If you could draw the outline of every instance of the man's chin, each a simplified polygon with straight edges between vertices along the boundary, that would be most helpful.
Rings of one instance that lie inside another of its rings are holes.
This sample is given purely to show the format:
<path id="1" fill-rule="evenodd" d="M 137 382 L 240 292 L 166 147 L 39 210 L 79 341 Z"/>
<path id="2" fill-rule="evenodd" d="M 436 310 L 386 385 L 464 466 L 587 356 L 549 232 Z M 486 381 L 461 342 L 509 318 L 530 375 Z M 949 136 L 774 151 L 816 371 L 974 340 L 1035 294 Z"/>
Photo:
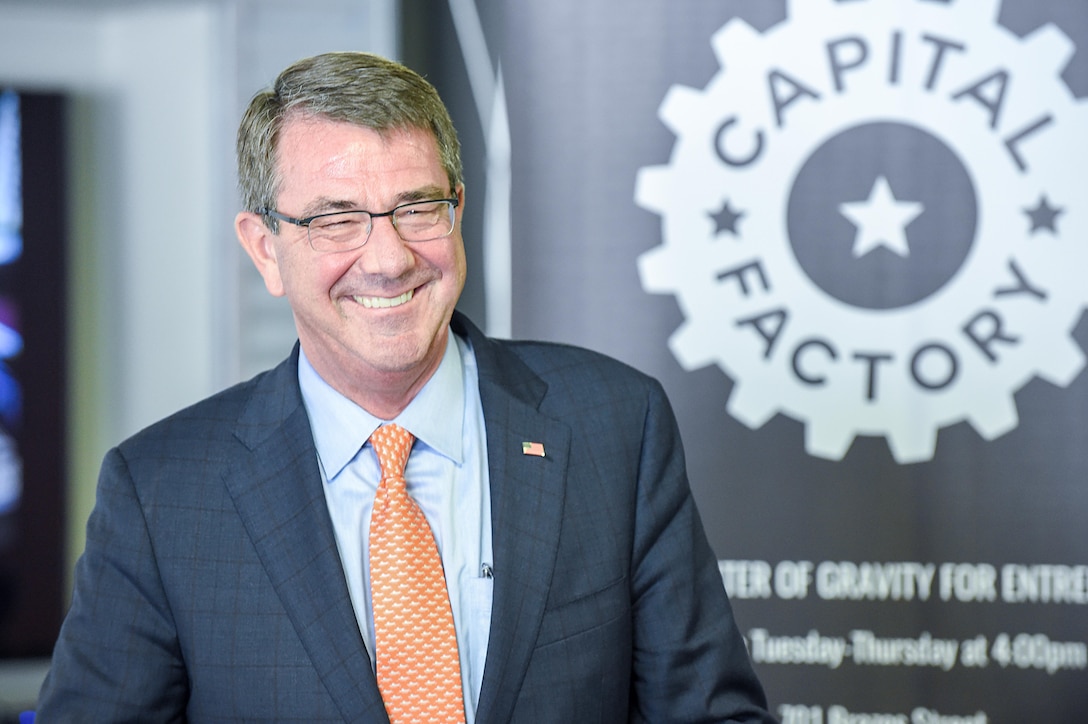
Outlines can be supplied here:
<path id="1" fill-rule="evenodd" d="M 429 367 L 436 367 L 444 346 L 445 337 L 442 337 L 442 347 L 438 346 L 438 340 L 411 334 L 377 338 L 370 349 L 364 351 L 365 358 L 370 359 L 370 366 L 378 372 L 386 374 L 406 374 L 425 371 Z"/>

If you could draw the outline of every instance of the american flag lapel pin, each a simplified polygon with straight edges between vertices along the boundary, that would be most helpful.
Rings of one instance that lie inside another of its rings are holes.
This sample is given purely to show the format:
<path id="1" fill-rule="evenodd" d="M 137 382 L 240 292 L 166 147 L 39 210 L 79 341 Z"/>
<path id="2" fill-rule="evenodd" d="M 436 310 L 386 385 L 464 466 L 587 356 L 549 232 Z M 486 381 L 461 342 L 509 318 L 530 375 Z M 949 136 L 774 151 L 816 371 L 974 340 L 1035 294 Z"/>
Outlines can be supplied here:
<path id="1" fill-rule="evenodd" d="M 543 457 L 545 457 L 545 450 L 543 444 L 538 442 L 522 442 L 522 451 L 524 455 Z"/>

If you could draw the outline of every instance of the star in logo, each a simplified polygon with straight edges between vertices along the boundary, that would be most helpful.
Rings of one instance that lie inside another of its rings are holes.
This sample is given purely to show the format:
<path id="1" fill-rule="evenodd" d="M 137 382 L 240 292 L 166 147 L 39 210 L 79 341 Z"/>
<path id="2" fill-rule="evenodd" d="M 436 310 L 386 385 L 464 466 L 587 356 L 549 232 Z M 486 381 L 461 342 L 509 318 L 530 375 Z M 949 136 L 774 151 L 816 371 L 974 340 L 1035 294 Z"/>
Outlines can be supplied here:
<path id="1" fill-rule="evenodd" d="M 1062 207 L 1051 207 L 1045 194 L 1040 197 L 1038 204 L 1033 208 L 1027 208 L 1023 210 L 1031 220 L 1031 227 L 1030 232 L 1034 234 L 1039 231 L 1045 229 L 1053 234 L 1057 234 L 1056 222 L 1058 217 L 1065 211 Z"/>
<path id="2" fill-rule="evenodd" d="M 882 246 L 902 257 L 907 257 L 911 254 L 906 236 L 906 227 L 925 210 L 923 204 L 917 202 L 899 201 L 894 195 L 887 179 L 881 175 L 875 181 L 868 198 L 864 201 L 842 203 L 839 207 L 840 213 L 853 223 L 857 228 L 853 249 L 854 256 L 859 258 Z"/>
<path id="3" fill-rule="evenodd" d="M 727 231 L 735 236 L 739 235 L 737 225 L 740 219 L 745 215 L 743 211 L 734 211 L 731 207 L 729 200 L 726 200 L 723 204 L 721 210 L 715 213 L 709 214 L 710 218 L 714 221 L 716 226 L 715 231 L 716 235 L 721 233 Z"/>

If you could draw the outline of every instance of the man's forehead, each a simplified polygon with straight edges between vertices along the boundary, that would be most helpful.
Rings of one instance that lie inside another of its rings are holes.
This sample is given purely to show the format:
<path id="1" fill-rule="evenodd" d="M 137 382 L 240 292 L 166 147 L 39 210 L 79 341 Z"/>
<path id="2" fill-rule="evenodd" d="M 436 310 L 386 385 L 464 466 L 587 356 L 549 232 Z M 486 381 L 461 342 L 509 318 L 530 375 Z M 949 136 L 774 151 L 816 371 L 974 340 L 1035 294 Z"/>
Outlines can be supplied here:
<path id="1" fill-rule="evenodd" d="M 383 157 L 387 152 L 399 154 L 407 158 L 415 156 L 417 160 L 442 167 L 437 141 L 431 131 L 412 127 L 378 130 L 362 125 L 329 119 L 324 117 L 302 116 L 289 121 L 281 127 L 276 146 L 276 164 L 280 172 L 287 171 L 291 165 L 321 164 L 324 156 L 333 157 L 339 154 L 345 157 L 353 155 L 356 162 Z"/>
<path id="2" fill-rule="evenodd" d="M 338 131 L 357 131 L 388 143 L 405 140 L 428 138 L 437 150 L 437 141 L 432 129 L 410 125 L 375 128 L 364 123 L 335 118 L 327 115 L 306 112 L 305 110 L 294 110 L 285 116 L 278 133 L 279 137 L 300 135 L 304 137 L 310 134 L 327 133 Z"/>
<path id="3" fill-rule="evenodd" d="M 287 192 L 293 204 L 305 204 L 305 214 L 317 214 L 336 209 L 365 208 L 445 196 L 450 193 L 448 176 L 442 166 L 434 135 L 428 131 L 412 128 L 379 132 L 364 126 L 314 116 L 303 116 L 293 119 L 283 127 L 277 150 L 278 197 Z"/>

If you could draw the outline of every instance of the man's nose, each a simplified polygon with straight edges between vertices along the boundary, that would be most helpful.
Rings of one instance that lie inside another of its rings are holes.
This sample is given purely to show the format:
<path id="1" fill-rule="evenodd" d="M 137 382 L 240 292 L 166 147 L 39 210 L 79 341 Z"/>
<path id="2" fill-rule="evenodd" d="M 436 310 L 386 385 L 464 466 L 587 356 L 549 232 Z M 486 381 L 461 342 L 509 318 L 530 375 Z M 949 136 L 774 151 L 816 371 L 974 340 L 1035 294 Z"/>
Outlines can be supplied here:
<path id="1" fill-rule="evenodd" d="M 386 276 L 397 276 L 414 263 L 414 256 L 408 245 L 399 235 L 393 224 L 391 216 L 373 218 L 370 234 L 362 250 L 359 261 L 367 273 L 380 273 Z"/>

